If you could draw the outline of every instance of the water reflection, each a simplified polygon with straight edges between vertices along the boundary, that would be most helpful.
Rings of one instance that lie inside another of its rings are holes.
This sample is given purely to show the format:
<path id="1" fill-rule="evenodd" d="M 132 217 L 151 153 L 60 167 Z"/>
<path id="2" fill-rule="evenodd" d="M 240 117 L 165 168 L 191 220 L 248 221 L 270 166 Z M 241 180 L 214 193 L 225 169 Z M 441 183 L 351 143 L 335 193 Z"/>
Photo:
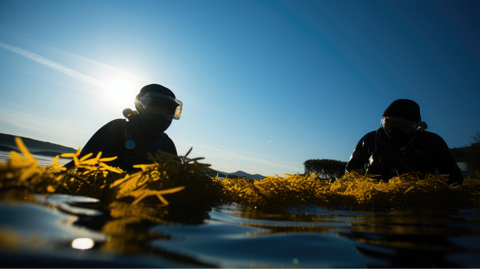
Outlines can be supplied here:
<path id="1" fill-rule="evenodd" d="M 315 210 L 310 209 L 308 214 L 295 214 L 283 216 L 269 216 L 258 214 L 246 208 L 239 207 L 235 210 L 231 208 L 223 212 L 239 219 L 248 217 L 250 220 L 241 224 L 253 227 L 261 227 L 268 231 L 255 234 L 259 236 L 280 234 L 323 233 L 332 234 L 358 243 L 355 247 L 362 256 L 372 258 L 378 261 L 388 262 L 388 266 L 397 267 L 478 267 L 480 260 L 478 256 L 480 248 L 480 215 L 478 210 L 458 210 L 434 211 L 388 212 L 384 213 L 374 212 L 349 212 L 329 211 L 318 209 L 316 213 L 312 214 Z"/>
<path id="2" fill-rule="evenodd" d="M 186 267 L 346 267 L 480 267 L 480 212 L 474 209 L 430 211 L 356 212 L 303 206 L 290 208 L 288 212 L 276 213 L 265 213 L 251 207 L 238 205 L 165 207 L 146 204 L 132 204 L 126 201 L 103 205 L 94 199 L 56 195 L 46 198 L 37 197 L 36 201 L 44 204 L 18 203 L 12 204 L 0 203 L 1 227 L 13 227 L 25 242 L 29 236 L 37 234 L 36 249 L 40 248 L 53 260 L 65 258 L 65 254 L 56 250 L 72 249 L 73 245 L 89 255 L 83 257 L 89 261 L 109 256 L 110 262 L 117 262 L 128 256 L 130 261 L 149 266 Z M 72 244 L 81 238 L 90 238 L 89 246 Z M 5 257 L 4 252 L 0 251 L 0 256 Z"/>

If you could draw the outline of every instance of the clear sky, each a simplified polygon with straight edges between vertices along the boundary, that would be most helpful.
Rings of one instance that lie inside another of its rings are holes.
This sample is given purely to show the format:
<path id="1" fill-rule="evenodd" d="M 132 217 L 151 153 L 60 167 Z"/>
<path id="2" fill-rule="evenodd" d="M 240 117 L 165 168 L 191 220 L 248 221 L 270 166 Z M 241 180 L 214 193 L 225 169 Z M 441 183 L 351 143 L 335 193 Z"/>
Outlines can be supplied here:
<path id="1" fill-rule="evenodd" d="M 332 159 L 347 161 L 355 145 L 364 134 L 380 127 L 380 119 L 385 108 L 396 99 L 405 98 L 414 100 L 420 105 L 422 118 L 429 126 L 428 130 L 441 135 L 450 147 L 459 147 L 470 143 L 480 128 L 479 111 L 480 87 L 480 1 L 407 0 L 403 1 L 346 0 L 234 1 L 207 0 L 101 1 L 0 0 L 0 132 L 19 135 L 76 148 L 83 146 L 94 132 L 111 120 L 122 117 L 123 108 L 134 108 L 133 101 L 142 86 L 157 83 L 169 87 L 184 104 L 184 115 L 166 131 L 176 144 L 179 154 L 183 155 L 193 146 L 192 156 L 201 157 L 215 169 L 227 172 L 243 171 L 268 175 L 303 172 L 303 162 L 308 159 Z"/>

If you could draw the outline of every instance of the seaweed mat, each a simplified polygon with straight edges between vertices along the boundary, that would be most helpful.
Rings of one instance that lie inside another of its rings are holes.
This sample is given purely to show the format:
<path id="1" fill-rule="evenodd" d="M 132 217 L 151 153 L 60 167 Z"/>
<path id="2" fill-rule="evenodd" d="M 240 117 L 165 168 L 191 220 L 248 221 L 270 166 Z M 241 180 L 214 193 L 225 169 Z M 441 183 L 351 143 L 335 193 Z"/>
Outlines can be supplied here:
<path id="1" fill-rule="evenodd" d="M 233 203 L 263 210 L 285 211 L 290 207 L 302 205 L 314 205 L 326 208 L 370 211 L 399 210 L 416 208 L 427 209 L 443 209 L 455 207 L 478 207 L 480 203 L 480 178 L 468 178 L 460 185 L 447 183 L 449 175 L 424 175 L 414 172 L 394 177 L 385 182 L 363 175 L 359 172 L 346 173 L 342 178 L 323 180 L 313 173 L 305 175 L 287 174 L 283 176 L 267 177 L 262 180 L 251 180 L 247 178 L 231 178 L 221 179 L 207 175 L 210 165 L 198 162 L 204 158 L 187 158 L 191 150 L 184 156 L 176 156 L 160 151 L 148 157 L 152 164 L 135 165 L 142 171 L 128 174 L 118 168 L 112 167 L 106 163 L 117 158 L 101 158 L 101 152 L 96 156 L 89 154 L 79 159 L 80 149 L 75 153 L 62 154 L 61 156 L 73 158 L 76 168 L 68 170 L 57 163 L 59 156 L 55 158 L 52 164 L 42 167 L 30 153 L 18 136 L 15 141 L 23 156 L 13 151 L 6 162 L 0 162 L 0 200 L 33 200 L 33 194 L 63 194 L 87 196 L 99 199 L 101 203 L 132 206 L 153 205 L 157 206 L 198 204 L 213 205 L 221 205 Z"/>

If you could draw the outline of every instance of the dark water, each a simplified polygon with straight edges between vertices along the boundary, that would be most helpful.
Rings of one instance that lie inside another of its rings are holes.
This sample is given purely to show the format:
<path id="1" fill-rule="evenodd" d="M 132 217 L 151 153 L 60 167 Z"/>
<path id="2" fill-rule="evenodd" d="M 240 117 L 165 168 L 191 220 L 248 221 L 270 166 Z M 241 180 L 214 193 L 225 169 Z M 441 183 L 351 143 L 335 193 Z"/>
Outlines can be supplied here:
<path id="1" fill-rule="evenodd" d="M 142 208 L 119 217 L 111 211 L 105 211 L 95 199 L 60 195 L 47 197 L 38 195 L 35 202 L 0 202 L 0 260 L 3 267 L 403 267 L 480 267 L 480 211 L 476 209 L 455 209 L 438 211 L 364 212 L 333 210 L 304 206 L 290 209 L 289 214 L 273 214 L 259 213 L 254 209 L 233 204 L 215 207 L 161 208 L 153 210 Z M 72 242 L 79 238 L 90 238 L 94 243 L 92 248 L 81 250 L 72 247 Z M 137 218 L 137 212 L 148 212 L 145 217 Z M 158 217 L 156 221 L 151 220 L 147 215 Z"/>

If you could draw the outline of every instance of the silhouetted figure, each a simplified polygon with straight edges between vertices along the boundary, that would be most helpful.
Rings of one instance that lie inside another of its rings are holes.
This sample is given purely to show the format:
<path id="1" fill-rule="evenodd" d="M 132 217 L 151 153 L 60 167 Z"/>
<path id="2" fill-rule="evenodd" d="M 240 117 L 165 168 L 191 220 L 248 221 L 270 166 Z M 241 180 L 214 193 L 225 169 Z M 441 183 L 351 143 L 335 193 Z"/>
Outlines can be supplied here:
<path id="1" fill-rule="evenodd" d="M 462 183 L 463 179 L 459 168 L 445 141 L 437 134 L 426 131 L 427 125 L 421 121 L 420 110 L 419 105 L 412 100 L 402 99 L 394 101 L 385 111 L 381 120 L 382 127 L 375 131 L 368 133 L 359 141 L 354 150 L 346 167 L 346 171 L 350 171 L 358 169 L 364 168 L 367 174 L 372 175 L 380 175 L 382 179 L 386 180 L 397 175 L 397 170 L 400 175 L 407 172 L 416 171 L 423 173 L 424 175 L 429 173 L 434 174 L 437 168 L 440 174 L 449 174 L 450 178 L 449 183 L 455 182 Z"/>
<path id="2" fill-rule="evenodd" d="M 176 147 L 173 142 L 164 131 L 169 127 L 173 119 L 177 120 L 181 117 L 183 105 L 168 88 L 162 86 L 157 84 L 152 84 L 143 87 L 135 99 L 136 112 L 126 108 L 123 112 L 126 119 L 116 119 L 108 123 L 101 128 L 94 134 L 83 148 L 81 152 L 81 157 L 92 152 L 94 158 L 98 152 L 102 151 L 102 157 L 110 157 L 117 156 L 118 158 L 114 161 L 106 163 L 112 166 L 120 168 L 128 172 L 133 171 L 132 165 L 139 164 L 152 163 L 147 159 L 147 152 L 154 154 L 159 150 L 176 155 L 177 155 Z M 72 161 L 64 166 L 70 168 L 74 167 L 74 162 Z"/>

